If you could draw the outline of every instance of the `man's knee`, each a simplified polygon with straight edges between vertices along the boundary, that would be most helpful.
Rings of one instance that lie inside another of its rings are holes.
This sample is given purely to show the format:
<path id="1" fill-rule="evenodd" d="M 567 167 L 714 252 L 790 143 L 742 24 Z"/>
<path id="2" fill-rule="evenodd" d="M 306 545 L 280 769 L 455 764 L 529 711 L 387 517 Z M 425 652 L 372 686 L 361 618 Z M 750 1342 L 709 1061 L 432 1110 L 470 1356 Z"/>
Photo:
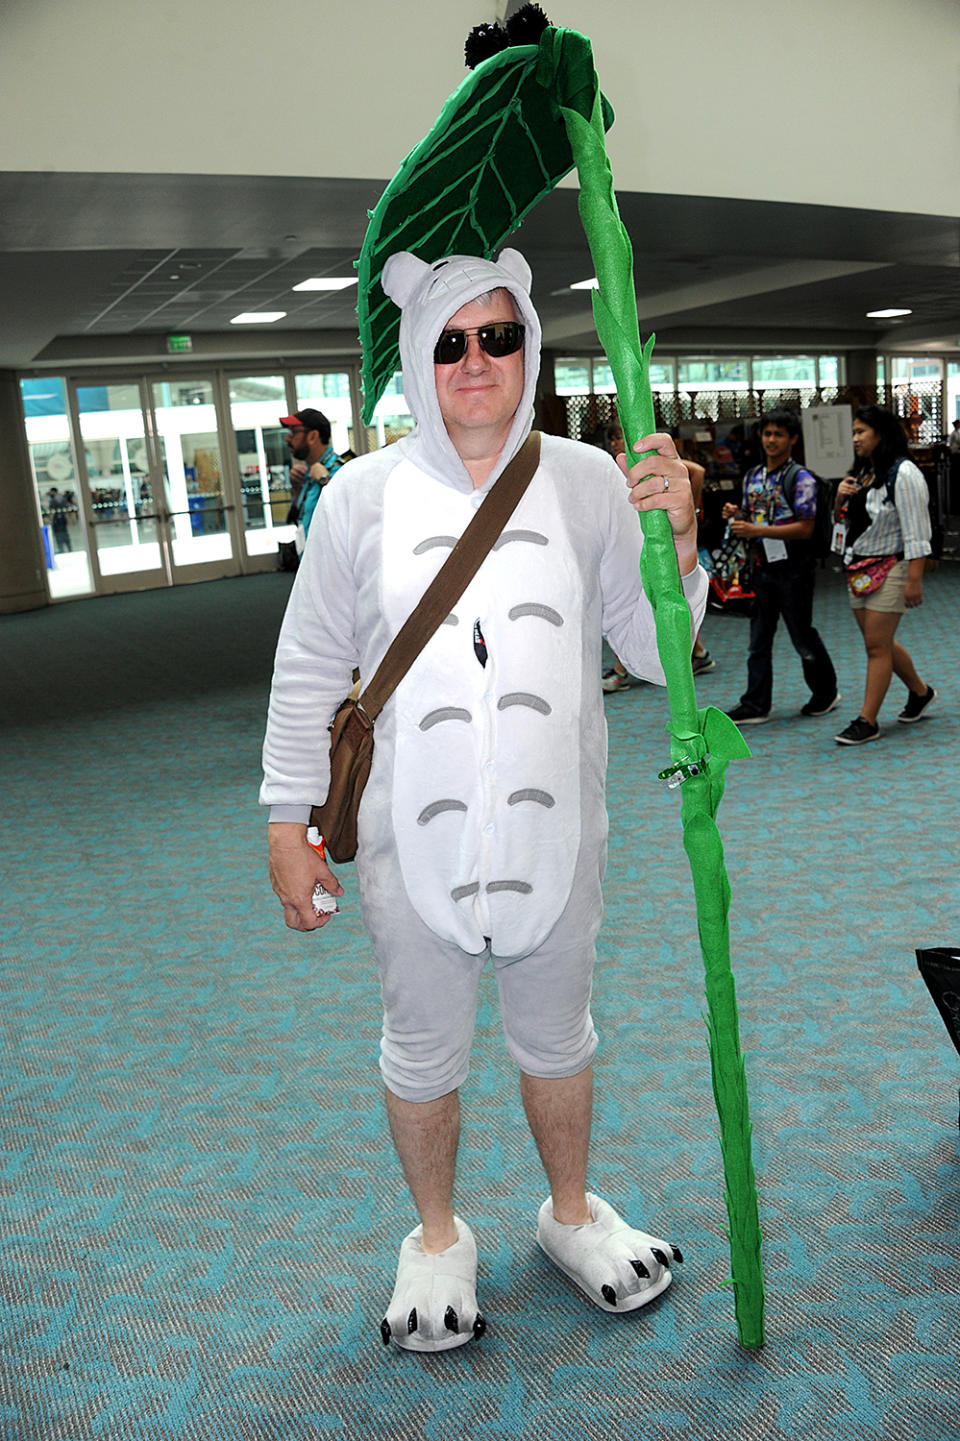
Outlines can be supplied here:
<path id="1" fill-rule="evenodd" d="M 387 1088 L 402 1100 L 420 1103 L 431 1101 L 462 1086 L 469 1072 L 469 1053 L 472 1036 L 462 1036 L 431 1038 L 423 1034 L 404 1038 L 390 1035 L 386 1026 L 381 1041 L 380 1070 Z"/>
<path id="2" fill-rule="evenodd" d="M 598 1038 L 588 1009 L 585 1016 L 569 1027 L 551 1029 L 546 1032 L 508 1025 L 505 1018 L 504 1031 L 508 1050 L 522 1072 L 536 1079 L 560 1079 L 577 1075 L 589 1065 L 597 1049 Z"/>

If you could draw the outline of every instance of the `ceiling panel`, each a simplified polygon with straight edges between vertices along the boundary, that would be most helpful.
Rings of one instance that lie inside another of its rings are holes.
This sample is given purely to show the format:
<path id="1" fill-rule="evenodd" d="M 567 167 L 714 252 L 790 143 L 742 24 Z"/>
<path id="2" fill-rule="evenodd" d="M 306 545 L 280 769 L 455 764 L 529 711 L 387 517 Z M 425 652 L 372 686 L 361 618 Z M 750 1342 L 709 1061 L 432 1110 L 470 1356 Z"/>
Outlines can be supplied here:
<path id="1" fill-rule="evenodd" d="M 374 182 L 310 178 L 0 174 L 0 364 L 25 369 L 49 355 L 127 359 L 141 346 L 144 354 L 160 354 L 165 333 L 188 329 L 210 353 L 291 354 L 356 346 L 356 292 L 293 292 L 293 285 L 312 275 L 352 275 L 368 215 L 383 186 Z M 905 343 L 954 345 L 960 334 L 960 223 L 957 219 L 700 197 L 626 194 L 617 198 L 633 244 L 642 327 L 656 328 L 660 345 L 720 345 L 728 332 L 747 344 L 810 347 L 820 336 L 825 347 Z M 575 190 L 563 188 L 541 203 L 511 240 L 531 260 L 535 297 L 553 350 L 596 345 L 587 296 L 568 287 L 593 272 L 577 213 Z M 231 316 L 248 309 L 285 310 L 287 318 L 275 327 L 231 327 Z M 865 310 L 888 303 L 909 306 L 915 313 L 899 327 L 865 320 Z"/>

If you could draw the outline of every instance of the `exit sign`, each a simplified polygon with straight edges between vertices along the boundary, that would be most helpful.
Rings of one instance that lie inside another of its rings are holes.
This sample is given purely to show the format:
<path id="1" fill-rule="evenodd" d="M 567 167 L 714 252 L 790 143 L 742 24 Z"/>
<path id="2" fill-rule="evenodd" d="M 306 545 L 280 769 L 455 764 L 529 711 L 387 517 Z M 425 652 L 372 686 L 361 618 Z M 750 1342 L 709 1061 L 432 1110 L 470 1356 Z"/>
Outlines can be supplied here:
<path id="1" fill-rule="evenodd" d="M 168 335 L 166 339 L 167 353 L 174 354 L 188 353 L 192 352 L 192 338 L 188 335 Z"/>

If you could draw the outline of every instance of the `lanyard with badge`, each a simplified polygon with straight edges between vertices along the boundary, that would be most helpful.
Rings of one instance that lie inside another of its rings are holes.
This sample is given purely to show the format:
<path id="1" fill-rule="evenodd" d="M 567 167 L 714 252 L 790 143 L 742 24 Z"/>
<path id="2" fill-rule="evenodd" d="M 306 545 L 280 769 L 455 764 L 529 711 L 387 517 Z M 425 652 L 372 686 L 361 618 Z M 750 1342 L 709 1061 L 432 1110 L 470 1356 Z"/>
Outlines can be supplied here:
<path id="1" fill-rule="evenodd" d="M 769 537 L 762 537 L 761 544 L 766 562 L 771 564 L 785 560 L 788 556 L 787 546 L 784 541 Z M 769 473 L 766 466 L 763 466 L 763 479 L 765 495 L 769 494 L 769 515 L 765 515 L 764 520 L 758 523 L 772 523 L 775 514 L 776 504 L 776 497 L 780 490 L 778 482 L 774 478 L 772 490 L 767 492 L 766 488 L 769 481 Z M 774 472 L 775 477 L 779 472 Z"/>

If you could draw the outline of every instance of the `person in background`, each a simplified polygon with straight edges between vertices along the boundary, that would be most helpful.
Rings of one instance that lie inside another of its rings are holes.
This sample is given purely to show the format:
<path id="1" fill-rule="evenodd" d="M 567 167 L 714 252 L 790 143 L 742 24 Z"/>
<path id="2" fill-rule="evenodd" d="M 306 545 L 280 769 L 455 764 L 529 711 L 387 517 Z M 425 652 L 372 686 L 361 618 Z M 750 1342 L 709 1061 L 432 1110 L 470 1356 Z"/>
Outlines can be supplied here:
<path id="1" fill-rule="evenodd" d="M 280 418 L 280 423 L 286 430 L 286 442 L 294 461 L 290 470 L 292 502 L 288 519 L 297 526 L 297 551 L 301 554 L 322 489 L 342 463 L 331 443 L 331 426 L 326 416 L 317 409 L 307 408 Z"/>
<path id="2" fill-rule="evenodd" d="M 822 716 L 836 708 L 840 700 L 834 666 L 812 619 L 816 560 L 809 542 L 814 532 L 817 500 L 815 476 L 792 461 L 792 451 L 801 430 L 796 412 L 778 409 L 762 415 L 759 429 L 766 463 L 746 472 L 741 505 L 725 504 L 722 513 L 734 535 L 752 545 L 756 604 L 750 627 L 747 686 L 738 704 L 727 713 L 738 725 L 762 723 L 769 719 L 773 687 L 772 643 L 782 615 L 812 696 L 801 709 L 802 716 Z"/>
<path id="3" fill-rule="evenodd" d="M 834 517 L 847 526 L 844 563 L 853 614 L 863 637 L 867 658 L 866 694 L 859 714 L 835 739 L 838 744 L 854 747 L 880 738 L 878 715 L 894 673 L 905 684 L 908 694 L 897 721 L 908 725 L 923 719 L 938 693 L 919 676 L 909 652 L 894 639 L 903 613 L 922 604 L 925 557 L 931 553 L 928 485 L 908 454 L 907 440 L 897 416 L 876 404 L 858 408 L 853 424 L 853 441 L 856 457 L 855 472 L 839 482 Z"/>

